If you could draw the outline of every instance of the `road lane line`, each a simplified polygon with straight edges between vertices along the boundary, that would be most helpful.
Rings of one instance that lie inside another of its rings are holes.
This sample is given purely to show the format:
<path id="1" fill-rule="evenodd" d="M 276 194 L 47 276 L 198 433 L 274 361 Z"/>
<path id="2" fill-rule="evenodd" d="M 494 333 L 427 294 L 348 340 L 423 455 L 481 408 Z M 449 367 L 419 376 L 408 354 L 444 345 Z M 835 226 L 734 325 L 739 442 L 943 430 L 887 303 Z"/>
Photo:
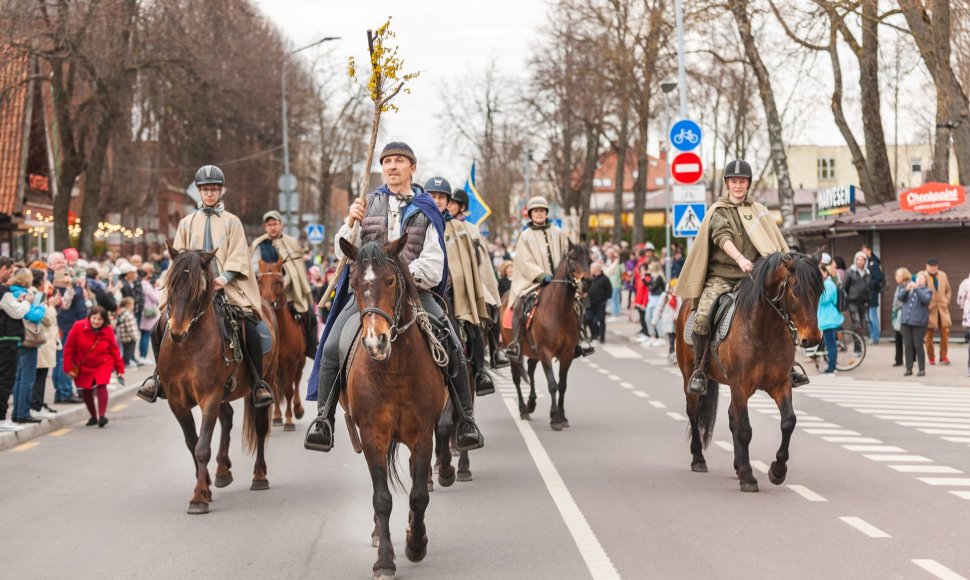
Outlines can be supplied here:
<path id="1" fill-rule="evenodd" d="M 650 403 L 653 407 L 662 409 L 663 408 L 667 408 L 665 404 L 659 401 L 650 401 Z M 639 396 L 646 396 L 646 394 L 645 393 L 639 394 L 637 394 L 641 392 L 639 391 L 634 391 L 634 394 L 636 394 Z"/>
<path id="2" fill-rule="evenodd" d="M 847 443 L 870 444 L 878 444 L 883 442 L 879 439 L 867 437 L 854 437 L 832 436 L 826 436 L 821 438 L 827 442 L 840 443 Z"/>
<path id="3" fill-rule="evenodd" d="M 948 478 L 924 477 L 920 477 L 919 480 L 930 485 L 937 486 L 962 486 L 960 487 L 970 486 L 970 478 Z"/>
<path id="4" fill-rule="evenodd" d="M 863 456 L 873 461 L 890 462 L 888 461 L 899 462 L 932 462 L 931 459 L 923 456 L 915 455 L 882 454 L 881 454 L 867 454 Z"/>
<path id="5" fill-rule="evenodd" d="M 108 409 L 112 412 L 116 413 L 121 411 L 125 409 L 129 405 L 125 404 L 118 404 Z"/>
<path id="6" fill-rule="evenodd" d="M 813 502 L 828 502 L 825 498 L 804 486 L 795 484 L 791 484 L 786 486 L 807 500 Z"/>
<path id="7" fill-rule="evenodd" d="M 961 430 L 961 435 L 970 435 L 970 424 L 960 423 L 950 423 L 930 421 L 895 421 L 896 424 L 906 427 L 918 427 L 937 428 L 956 429 Z"/>
<path id="8" fill-rule="evenodd" d="M 903 449 L 897 446 L 883 445 L 843 445 L 844 448 L 850 451 L 862 452 L 885 453 L 908 453 Z"/>
<path id="9" fill-rule="evenodd" d="M 667 415 L 673 419 L 679 421 L 686 421 L 687 417 L 679 413 L 675 412 L 668 412 Z"/>
<path id="10" fill-rule="evenodd" d="M 960 436 L 966 436 L 969 432 L 965 430 L 950 429 L 922 428 L 919 429 L 920 432 L 932 435 Z"/>
<path id="11" fill-rule="evenodd" d="M 603 368 L 600 368 L 596 371 L 602 374 L 608 374 L 611 372 L 607 369 Z"/>
<path id="12" fill-rule="evenodd" d="M 32 442 L 27 442 L 19 445 L 11 449 L 11 452 L 17 453 L 27 451 L 39 445 L 39 442 L 31 441 Z"/>
<path id="13" fill-rule="evenodd" d="M 945 436 L 940 438 L 949 442 L 962 443 L 970 443 L 970 437 L 957 437 Z"/>
<path id="14" fill-rule="evenodd" d="M 802 420 L 799 416 L 797 420 L 799 424 L 798 426 L 805 430 L 816 428 L 837 429 L 842 429 L 841 425 L 825 422 L 812 422 L 805 425 L 801 425 Z"/>
<path id="15" fill-rule="evenodd" d="M 769 468 L 767 464 L 762 461 L 758 460 L 751 460 L 750 463 L 751 467 L 761 472 L 762 473 L 767 474 Z"/>
<path id="16" fill-rule="evenodd" d="M 623 388 L 628 389 L 633 389 L 635 388 L 634 385 L 628 382 L 622 382 L 621 385 Z"/>
<path id="17" fill-rule="evenodd" d="M 960 498 L 970 500 L 970 491 L 956 490 L 951 490 L 950 493 Z"/>
<path id="18" fill-rule="evenodd" d="M 59 437 L 64 435 L 72 431 L 74 429 L 70 428 L 63 428 L 49 433 L 49 435 L 55 437 Z"/>
<path id="19" fill-rule="evenodd" d="M 544 482 L 583 558 L 593 579 L 620 579 L 618 573 L 574 499 L 555 466 L 529 422 L 518 419 L 518 408 L 507 400 L 506 406 L 523 439 Z"/>
<path id="20" fill-rule="evenodd" d="M 918 566 L 941 580 L 966 580 L 966 578 L 948 568 L 936 561 L 931 559 L 912 559 L 911 561 Z"/>
<path id="21" fill-rule="evenodd" d="M 615 381 L 621 381 L 621 379 L 619 376 L 610 374 L 608 377 L 609 379 Z"/>
<path id="22" fill-rule="evenodd" d="M 891 536 L 860 518 L 848 516 L 842 516 L 839 519 L 871 538 L 891 538 Z"/>
<path id="23" fill-rule="evenodd" d="M 810 427 L 803 430 L 807 433 L 815 435 L 849 435 L 858 436 L 861 434 L 856 431 L 844 429 L 837 429 L 815 428 Z"/>
<path id="24" fill-rule="evenodd" d="M 957 424 L 963 424 L 970 425 L 970 418 L 923 416 L 901 415 L 876 415 L 877 418 L 887 420 L 910 421 L 923 421 L 936 423 Z"/>
<path id="25" fill-rule="evenodd" d="M 949 474 L 962 474 L 963 472 L 957 469 L 948 466 L 934 465 L 889 465 L 890 468 L 903 473 L 926 473 Z"/>
<path id="26" fill-rule="evenodd" d="M 588 366 L 594 369 L 599 368 L 599 365 L 595 363 L 590 362 Z"/>
<path id="27" fill-rule="evenodd" d="M 713 442 L 719 447 L 729 452 L 734 452 L 733 444 L 725 441 L 718 440 Z"/>
<path id="28" fill-rule="evenodd" d="M 636 396 L 642 398 L 647 398 L 650 396 L 646 393 L 638 390 L 634 390 L 633 393 Z M 651 401 L 651 405 L 652 404 L 656 407 L 656 401 Z M 664 405 L 661 402 L 660 405 Z"/>

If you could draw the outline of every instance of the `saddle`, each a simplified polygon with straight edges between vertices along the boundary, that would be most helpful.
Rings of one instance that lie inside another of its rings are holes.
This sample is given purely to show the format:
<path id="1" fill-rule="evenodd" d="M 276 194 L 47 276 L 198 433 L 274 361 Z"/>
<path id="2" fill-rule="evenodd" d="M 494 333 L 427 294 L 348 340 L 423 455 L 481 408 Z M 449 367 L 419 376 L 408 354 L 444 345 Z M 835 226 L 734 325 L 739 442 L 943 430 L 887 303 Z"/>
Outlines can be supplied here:
<path id="1" fill-rule="evenodd" d="M 728 336 L 736 309 L 736 292 L 728 292 L 719 296 L 712 310 L 712 335 L 710 341 L 710 349 L 715 350 Z M 692 337 L 697 311 L 693 310 L 689 315 L 684 330 L 684 337 L 687 344 L 693 346 Z"/>
<path id="2" fill-rule="evenodd" d="M 544 287 L 541 286 L 522 297 L 523 303 L 523 316 L 525 320 L 525 329 L 530 329 L 535 311 L 538 305 L 541 293 Z M 513 329 L 514 304 L 508 304 L 504 313 L 502 323 L 503 327 L 509 329 Z"/>
<path id="3" fill-rule="evenodd" d="M 224 341 L 228 343 L 237 361 L 242 359 L 242 345 L 243 331 L 240 322 L 243 318 L 249 318 L 253 316 L 245 312 L 240 308 L 230 304 L 224 300 L 216 300 L 215 307 L 219 327 Z M 261 319 L 257 324 L 257 329 L 261 343 L 261 351 L 264 356 L 272 349 L 273 339 L 266 321 Z"/>

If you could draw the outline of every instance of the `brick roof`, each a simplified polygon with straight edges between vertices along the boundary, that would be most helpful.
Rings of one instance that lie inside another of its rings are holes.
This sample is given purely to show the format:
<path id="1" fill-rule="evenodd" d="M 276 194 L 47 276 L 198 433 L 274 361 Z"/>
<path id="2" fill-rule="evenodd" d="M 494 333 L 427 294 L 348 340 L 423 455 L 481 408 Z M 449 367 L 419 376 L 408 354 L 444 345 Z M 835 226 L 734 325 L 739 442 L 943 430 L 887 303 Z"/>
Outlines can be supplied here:
<path id="1" fill-rule="evenodd" d="M 10 215 L 16 210 L 18 187 L 22 178 L 26 127 L 25 118 L 29 88 L 29 57 L 27 53 L 7 46 L 0 46 L 0 213 Z"/>
<path id="2" fill-rule="evenodd" d="M 966 203 L 943 212 L 931 214 L 924 214 L 900 209 L 898 201 L 892 201 L 857 210 L 855 214 L 843 214 L 805 224 L 800 224 L 789 229 L 791 233 L 811 234 L 825 231 L 846 232 L 865 230 L 877 230 L 940 227 L 970 227 L 970 204 Z"/>

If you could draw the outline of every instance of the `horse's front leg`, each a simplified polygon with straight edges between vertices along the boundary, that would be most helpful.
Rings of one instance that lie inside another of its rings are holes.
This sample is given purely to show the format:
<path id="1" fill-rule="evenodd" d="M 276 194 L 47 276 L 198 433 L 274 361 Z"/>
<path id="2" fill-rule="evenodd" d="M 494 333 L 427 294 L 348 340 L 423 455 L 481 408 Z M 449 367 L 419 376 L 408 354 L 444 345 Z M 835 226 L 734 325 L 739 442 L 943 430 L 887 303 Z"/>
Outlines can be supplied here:
<path id="1" fill-rule="evenodd" d="M 303 365 L 295 373 L 295 378 L 292 384 L 292 392 L 290 398 L 293 404 L 293 411 L 295 419 L 299 420 L 303 418 L 305 411 L 301 400 L 300 387 L 300 383 L 302 375 Z"/>
<path id="2" fill-rule="evenodd" d="M 748 395 L 732 390 L 732 407 L 735 416 L 733 433 L 735 456 L 735 464 L 742 492 L 755 492 L 759 491 L 757 481 L 753 474 L 752 468 L 750 464 L 749 447 L 752 437 L 752 429 L 750 423 L 747 403 Z"/>
<path id="3" fill-rule="evenodd" d="M 187 513 L 192 515 L 208 513 L 212 495 L 209 486 L 209 476 L 207 465 L 211 458 L 211 444 L 215 425 L 220 413 L 221 398 L 216 395 L 200 401 L 200 407 L 202 411 L 201 424 L 199 435 L 194 452 L 197 469 L 196 473 L 197 481 L 193 495 Z"/>
<path id="4" fill-rule="evenodd" d="M 285 373 L 286 375 L 283 390 L 283 397 L 286 403 L 284 426 L 284 431 L 295 431 L 295 426 L 293 416 L 294 383 L 295 381 L 293 376 L 294 372 L 291 370 Z"/>
<path id="5" fill-rule="evenodd" d="M 567 389 L 567 379 L 569 369 L 573 360 L 572 358 L 568 358 L 560 360 L 558 387 L 558 407 L 563 428 L 569 428 L 570 426 L 565 414 L 564 401 L 565 393 Z"/>
<path id="6" fill-rule="evenodd" d="M 454 410 L 453 404 L 449 398 L 436 425 L 435 436 L 435 446 L 436 466 L 438 470 L 438 483 L 443 487 L 450 487 L 455 482 L 455 469 L 452 463 L 452 456 L 450 450 L 450 444 L 455 427 Z M 429 475 L 429 492 L 430 490 L 430 473 Z"/>
<path id="7" fill-rule="evenodd" d="M 551 359 L 547 357 L 543 357 L 541 361 L 548 385 L 551 400 L 550 415 L 550 424 L 552 429 L 560 432 L 563 428 L 561 413 L 559 409 L 558 398 L 558 382 L 554 372 Z"/>
<path id="8" fill-rule="evenodd" d="M 780 388 L 775 390 L 772 396 L 776 403 L 780 412 L 782 437 L 781 443 L 776 455 L 776 461 L 772 462 L 769 472 L 769 479 L 772 484 L 779 485 L 785 481 L 787 473 L 787 464 L 789 457 L 789 444 L 796 425 L 796 416 L 793 408 L 790 383 Z"/>
<path id="9" fill-rule="evenodd" d="M 365 431 L 361 433 L 363 452 L 367 461 L 372 481 L 373 493 L 373 506 L 375 514 L 377 538 L 378 557 L 373 567 L 373 577 L 378 580 L 385 580 L 394 578 L 396 570 L 394 550 L 392 545 L 389 527 L 389 520 L 392 508 L 392 496 L 388 486 L 388 471 L 387 454 L 390 441 L 376 440 L 373 434 Z M 422 486 L 426 491 L 426 484 L 422 481 Z"/>
<path id="10" fill-rule="evenodd" d="M 432 452 L 432 441 L 428 438 L 421 438 L 411 446 L 412 466 L 412 485 L 410 495 L 410 502 L 409 525 L 406 536 L 406 557 L 413 562 L 420 562 L 426 556 L 428 540 L 425 523 L 425 513 L 430 500 L 428 489 L 423 483 L 429 475 Z"/>
<path id="11" fill-rule="evenodd" d="M 520 414 L 520 419 L 525 420 L 530 420 L 530 412 L 528 409 L 522 394 L 521 382 L 523 378 L 523 373 L 524 369 L 521 364 L 521 362 L 512 361 L 510 367 L 512 379 L 517 391 L 518 402 L 518 406 Z"/>
<path id="12" fill-rule="evenodd" d="M 528 401 L 528 410 L 530 414 L 535 411 L 537 398 L 535 384 L 535 371 L 539 362 L 537 359 L 528 359 L 528 373 L 530 388 L 530 393 Z"/>
<path id="13" fill-rule="evenodd" d="M 708 471 L 705 458 L 703 454 L 703 443 L 700 431 L 699 418 L 701 407 L 701 400 L 700 396 L 688 393 L 686 396 L 686 413 L 689 419 L 691 436 L 690 449 L 692 456 L 692 460 L 691 467 L 692 471 L 704 473 Z"/>
<path id="14" fill-rule="evenodd" d="M 168 398 L 169 406 L 174 415 L 179 423 L 182 430 L 185 443 L 192 457 L 193 465 L 193 472 L 197 472 L 198 468 L 198 463 L 194 452 L 198 442 L 198 434 L 196 430 L 195 420 L 193 415 L 191 409 L 174 403 L 172 398 Z"/>
<path id="15" fill-rule="evenodd" d="M 225 402 L 221 404 L 219 417 L 220 427 L 220 446 L 217 455 L 217 467 L 214 485 L 218 488 L 223 488 L 232 483 L 233 479 L 231 471 L 231 461 L 229 455 L 230 434 L 233 424 L 233 416 L 234 412 L 232 407 L 229 403 Z"/>
<path id="16" fill-rule="evenodd" d="M 270 431 L 270 419 L 269 408 L 256 409 L 251 396 L 247 395 L 245 404 L 251 424 L 246 427 L 255 431 L 256 441 L 256 459 L 254 465 L 253 478 L 250 489 L 255 491 L 268 490 L 269 486 L 267 475 L 267 465 L 265 459 L 265 443 Z"/>
<path id="17" fill-rule="evenodd" d="M 274 392 L 272 426 L 283 426 L 282 403 L 283 382 L 285 371 L 279 370 L 276 374 L 276 378 Z"/>

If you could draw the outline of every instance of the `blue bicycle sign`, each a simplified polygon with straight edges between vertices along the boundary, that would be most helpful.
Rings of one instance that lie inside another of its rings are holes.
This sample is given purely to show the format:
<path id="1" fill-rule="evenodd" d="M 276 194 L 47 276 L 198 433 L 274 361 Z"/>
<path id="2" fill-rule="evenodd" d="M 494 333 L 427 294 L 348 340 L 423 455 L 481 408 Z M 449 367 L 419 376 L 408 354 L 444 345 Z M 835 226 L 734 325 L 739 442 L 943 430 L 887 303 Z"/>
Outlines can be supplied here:
<path id="1" fill-rule="evenodd" d="M 692 120 L 684 119 L 674 124 L 670 131 L 670 143 L 677 149 L 681 151 L 690 151 L 696 148 L 699 144 L 702 137 L 702 133 L 698 124 Z"/>

